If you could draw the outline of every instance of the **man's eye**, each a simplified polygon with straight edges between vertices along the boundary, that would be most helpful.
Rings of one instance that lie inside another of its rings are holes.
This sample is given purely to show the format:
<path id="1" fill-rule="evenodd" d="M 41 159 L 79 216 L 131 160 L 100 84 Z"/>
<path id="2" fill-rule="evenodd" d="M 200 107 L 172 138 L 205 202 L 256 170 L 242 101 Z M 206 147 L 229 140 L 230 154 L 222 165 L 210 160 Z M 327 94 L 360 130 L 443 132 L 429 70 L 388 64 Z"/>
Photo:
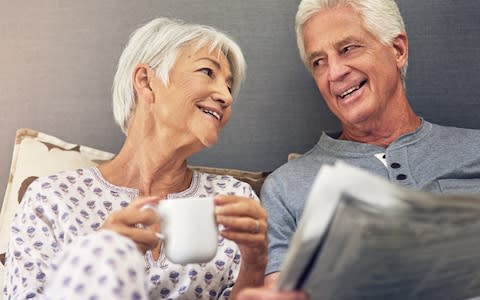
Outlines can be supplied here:
<path id="1" fill-rule="evenodd" d="M 323 58 L 319 58 L 319 59 L 314 60 L 312 63 L 313 68 L 316 68 L 321 66 L 324 65 L 325 61 Z"/>
<path id="2" fill-rule="evenodd" d="M 213 77 L 214 73 L 212 69 L 205 67 L 206 68 L 201 68 L 199 71 L 205 74 L 210 77 Z"/>
<path id="3" fill-rule="evenodd" d="M 343 53 L 347 53 L 356 48 L 358 46 L 352 45 L 348 45 L 350 46 L 343 47 L 341 52 Z"/>

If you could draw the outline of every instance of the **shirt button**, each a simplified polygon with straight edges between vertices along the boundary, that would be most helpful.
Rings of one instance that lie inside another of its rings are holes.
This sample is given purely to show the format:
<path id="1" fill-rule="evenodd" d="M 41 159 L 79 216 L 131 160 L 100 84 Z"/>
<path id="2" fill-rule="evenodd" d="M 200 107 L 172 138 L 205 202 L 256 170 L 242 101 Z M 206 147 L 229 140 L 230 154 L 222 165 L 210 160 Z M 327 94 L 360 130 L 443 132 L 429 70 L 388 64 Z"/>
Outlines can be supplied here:
<path id="1" fill-rule="evenodd" d="M 404 174 L 401 174 L 397 175 L 396 179 L 399 180 L 405 180 L 407 177 L 408 176 Z"/>
<path id="2" fill-rule="evenodd" d="M 402 166 L 398 163 L 392 163 L 391 166 L 393 169 L 397 169 L 401 167 Z"/>

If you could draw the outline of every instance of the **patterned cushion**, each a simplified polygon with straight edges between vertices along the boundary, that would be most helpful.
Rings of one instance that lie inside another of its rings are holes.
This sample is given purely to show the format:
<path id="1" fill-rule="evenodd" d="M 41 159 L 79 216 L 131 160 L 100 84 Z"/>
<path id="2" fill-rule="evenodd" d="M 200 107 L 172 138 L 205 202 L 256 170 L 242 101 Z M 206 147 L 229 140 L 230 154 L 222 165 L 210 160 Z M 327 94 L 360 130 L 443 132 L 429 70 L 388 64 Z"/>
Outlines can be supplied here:
<path id="1" fill-rule="evenodd" d="M 288 161 L 293 160 L 301 156 L 303 154 L 299 153 L 294 152 L 290 153 L 288 155 Z"/>
<path id="2" fill-rule="evenodd" d="M 10 223 L 17 208 L 29 184 L 38 177 L 58 172 L 63 170 L 70 169 L 93 166 L 113 158 L 114 154 L 88 147 L 76 144 L 71 144 L 53 136 L 30 129 L 18 129 L 16 135 L 16 140 L 13 153 L 9 179 L 6 190 L 0 215 L 0 287 L 3 286 L 4 267 L 3 265 L 9 237 Z M 251 185 L 258 195 L 264 180 L 270 172 L 254 172 L 232 169 L 195 166 L 189 166 L 193 169 L 205 172 L 224 175 L 230 175 Z"/>

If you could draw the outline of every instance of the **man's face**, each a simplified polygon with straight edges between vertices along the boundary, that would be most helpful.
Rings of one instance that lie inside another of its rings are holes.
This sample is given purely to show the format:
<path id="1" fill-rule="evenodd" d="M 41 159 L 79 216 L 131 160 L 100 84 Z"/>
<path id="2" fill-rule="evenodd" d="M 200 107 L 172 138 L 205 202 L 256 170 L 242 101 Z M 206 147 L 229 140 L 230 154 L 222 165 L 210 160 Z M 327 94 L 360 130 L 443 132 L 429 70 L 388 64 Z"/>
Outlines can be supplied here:
<path id="1" fill-rule="evenodd" d="M 304 26 L 304 44 L 308 64 L 318 87 L 329 108 L 340 120 L 345 128 L 351 126 L 355 127 L 378 122 L 388 114 L 388 110 L 394 109 L 398 99 L 404 94 L 399 70 L 406 61 L 407 43 L 405 34 L 396 39 L 391 45 L 385 46 L 369 32 L 365 28 L 361 17 L 349 7 L 340 7 L 319 12 L 310 19 Z"/>

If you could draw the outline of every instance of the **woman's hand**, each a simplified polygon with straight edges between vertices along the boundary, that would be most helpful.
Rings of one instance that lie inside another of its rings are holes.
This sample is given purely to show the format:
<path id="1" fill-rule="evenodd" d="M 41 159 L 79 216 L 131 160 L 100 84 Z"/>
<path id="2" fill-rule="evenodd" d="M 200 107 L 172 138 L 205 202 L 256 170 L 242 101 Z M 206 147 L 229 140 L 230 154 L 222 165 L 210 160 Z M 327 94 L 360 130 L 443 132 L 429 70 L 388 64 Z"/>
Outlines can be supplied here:
<path id="1" fill-rule="evenodd" d="M 240 300 L 304 300 L 309 299 L 305 293 L 298 291 L 280 291 L 272 289 L 265 287 L 259 288 L 248 288 L 243 290 L 240 294 L 238 298 Z"/>
<path id="2" fill-rule="evenodd" d="M 242 265 L 257 268 L 262 272 L 262 275 L 267 262 L 267 214 L 265 210 L 258 201 L 249 198 L 237 196 L 230 196 L 220 195 L 215 197 L 215 201 L 216 207 L 215 211 L 217 223 L 224 226 L 224 230 L 221 231 L 221 235 L 226 238 L 236 242 L 240 250 L 242 258 Z"/>
<path id="3" fill-rule="evenodd" d="M 133 240 L 136 244 L 139 250 L 143 253 L 150 249 L 152 249 L 160 242 L 156 234 L 160 229 L 160 221 L 154 209 L 145 209 L 145 205 L 157 205 L 160 199 L 154 196 L 148 197 L 138 197 L 126 207 L 122 209 L 114 211 L 110 213 L 100 229 L 105 229 L 112 230 Z"/>

